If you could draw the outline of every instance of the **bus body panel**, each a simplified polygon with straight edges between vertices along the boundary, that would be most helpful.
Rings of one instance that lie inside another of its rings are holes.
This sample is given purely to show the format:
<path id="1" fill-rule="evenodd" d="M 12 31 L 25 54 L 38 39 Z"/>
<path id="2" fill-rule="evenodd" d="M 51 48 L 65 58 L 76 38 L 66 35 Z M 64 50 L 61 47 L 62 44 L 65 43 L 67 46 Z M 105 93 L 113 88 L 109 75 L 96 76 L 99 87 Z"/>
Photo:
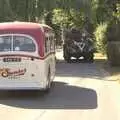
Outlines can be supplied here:
<path id="1" fill-rule="evenodd" d="M 35 85 L 39 86 L 40 86 L 40 85 L 44 87 L 43 82 L 44 84 L 44 70 L 45 72 L 44 67 L 44 65 L 42 60 L 33 60 L 35 61 L 29 60 L 22 60 L 22 62 L 18 63 L 20 62 L 13 62 L 12 64 L 12 62 L 5 64 L 7 63 L 0 62 L 0 89 L 3 85 L 4 88 L 5 86 L 9 88 L 10 87 L 14 89 L 15 87 L 19 87 L 19 85 L 23 85 L 25 88 L 25 86 L 28 87 L 32 87 L 32 83 L 34 87 Z M 31 86 L 30 85 L 31 83 Z"/>
<path id="2" fill-rule="evenodd" d="M 45 60 L 37 60 L 35 59 L 34 61 L 28 60 L 24 60 L 20 63 L 7 63 L 7 66 L 6 63 L 2 64 L 4 63 L 0 61 L 0 89 L 8 89 L 6 90 L 13 89 L 44 89 L 46 87 L 46 83 L 48 71 L 48 70 L 50 66 L 51 77 L 51 81 L 53 81 L 55 74 L 55 67 L 52 66 L 55 66 L 54 62 L 51 62 L 52 56 L 48 56 Z M 4 75 L 6 74 L 6 70 L 8 75 Z"/>
<path id="3" fill-rule="evenodd" d="M 50 54 L 45 60 L 45 69 L 46 73 L 45 71 L 46 75 L 46 77 L 49 71 L 47 70 L 50 70 L 51 77 L 51 81 L 54 79 L 55 75 L 56 67 L 55 69 L 56 64 L 55 61 L 55 57 L 54 53 Z"/>

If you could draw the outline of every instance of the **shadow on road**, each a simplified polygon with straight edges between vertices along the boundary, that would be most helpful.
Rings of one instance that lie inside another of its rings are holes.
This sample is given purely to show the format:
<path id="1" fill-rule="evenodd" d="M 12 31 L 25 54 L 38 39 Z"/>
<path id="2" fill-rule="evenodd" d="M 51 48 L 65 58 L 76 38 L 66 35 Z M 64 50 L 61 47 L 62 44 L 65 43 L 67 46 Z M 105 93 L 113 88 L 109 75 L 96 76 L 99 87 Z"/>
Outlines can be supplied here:
<path id="1" fill-rule="evenodd" d="M 71 86 L 66 83 L 60 82 L 54 82 L 54 85 L 51 90 L 49 94 L 44 95 L 40 92 L 34 91 L 23 91 L 1 92 L 0 95 L 0 104 L 6 105 L 14 107 L 29 109 L 96 109 L 97 107 L 97 96 L 96 91 L 93 90 L 88 88 L 79 87 L 75 86 Z"/>

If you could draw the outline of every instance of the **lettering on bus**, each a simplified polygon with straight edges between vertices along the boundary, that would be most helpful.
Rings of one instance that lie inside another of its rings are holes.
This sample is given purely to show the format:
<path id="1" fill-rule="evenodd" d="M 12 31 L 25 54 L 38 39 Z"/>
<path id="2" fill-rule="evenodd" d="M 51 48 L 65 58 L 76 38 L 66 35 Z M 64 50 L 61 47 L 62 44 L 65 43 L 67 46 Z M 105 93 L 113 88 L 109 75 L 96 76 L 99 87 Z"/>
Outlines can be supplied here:
<path id="1" fill-rule="evenodd" d="M 5 79 L 5 77 L 14 76 L 20 76 L 25 74 L 26 72 L 26 68 L 22 69 L 20 69 L 12 71 L 11 69 L 7 68 L 2 68 L 4 69 L 0 69 L 0 76 L 4 77 Z"/>

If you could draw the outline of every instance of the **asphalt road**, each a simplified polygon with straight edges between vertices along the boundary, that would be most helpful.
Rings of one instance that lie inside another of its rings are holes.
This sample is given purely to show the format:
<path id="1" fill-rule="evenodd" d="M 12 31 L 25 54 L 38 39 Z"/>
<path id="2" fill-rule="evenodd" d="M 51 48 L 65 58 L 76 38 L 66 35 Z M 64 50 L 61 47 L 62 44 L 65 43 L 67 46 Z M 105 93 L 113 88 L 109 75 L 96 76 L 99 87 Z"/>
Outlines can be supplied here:
<path id="1" fill-rule="evenodd" d="M 114 94 L 111 90 L 115 88 L 114 82 L 107 79 L 106 80 L 106 75 L 104 71 L 101 69 L 100 64 L 100 60 L 99 60 L 92 64 L 80 62 L 74 63 L 69 64 L 63 61 L 62 54 L 63 53 L 59 52 L 57 54 L 58 61 L 56 67 L 56 77 L 52 86 L 50 93 L 46 95 L 36 91 L 21 91 L 5 92 L 1 91 L 0 94 L 0 120 L 63 120 L 116 120 L 120 120 L 119 116 L 119 112 L 117 108 L 117 105 L 115 101 Z"/>

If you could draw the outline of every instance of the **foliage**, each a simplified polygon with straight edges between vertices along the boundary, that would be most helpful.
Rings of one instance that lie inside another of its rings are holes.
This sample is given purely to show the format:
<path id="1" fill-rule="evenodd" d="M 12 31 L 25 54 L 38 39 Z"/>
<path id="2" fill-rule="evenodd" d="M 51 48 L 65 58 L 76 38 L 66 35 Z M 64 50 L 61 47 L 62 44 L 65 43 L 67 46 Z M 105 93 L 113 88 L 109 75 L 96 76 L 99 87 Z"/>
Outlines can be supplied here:
<path id="1" fill-rule="evenodd" d="M 116 11 L 113 12 L 113 16 L 119 21 L 120 21 L 120 3 L 117 3 L 116 6 Z"/>
<path id="2" fill-rule="evenodd" d="M 96 47 L 99 52 L 105 53 L 106 49 L 107 41 L 105 40 L 107 40 L 106 36 L 107 28 L 108 24 L 106 23 L 101 23 L 103 24 L 99 24 L 96 28 L 95 32 L 94 33 L 96 41 Z"/>
<path id="3" fill-rule="evenodd" d="M 108 25 L 107 34 L 106 33 L 107 37 L 107 41 L 120 41 L 120 22 L 118 23 L 111 23 Z"/>
<path id="4" fill-rule="evenodd" d="M 97 45 L 100 50 L 100 52 L 103 47 L 105 51 L 105 47 L 106 41 L 103 39 L 107 40 L 111 38 L 112 40 L 118 40 L 119 36 L 120 30 L 118 29 L 120 20 L 120 1 L 118 0 L 52 0 L 52 3 L 51 0 L 0 0 L 0 22 L 9 21 L 16 21 L 14 20 L 25 21 L 44 22 L 54 28 L 56 35 L 57 40 L 60 41 L 61 31 L 61 27 L 66 28 L 77 27 L 81 29 L 85 28 L 91 35 L 95 29 L 94 35 L 95 34 Z M 111 29 L 113 30 L 114 35 L 111 37 Z M 107 32 L 107 36 L 105 36 L 105 34 L 107 26 L 108 26 Z"/>
<path id="5" fill-rule="evenodd" d="M 0 22 L 9 21 L 13 19 L 13 11 L 11 10 L 9 0 L 0 0 Z"/>

